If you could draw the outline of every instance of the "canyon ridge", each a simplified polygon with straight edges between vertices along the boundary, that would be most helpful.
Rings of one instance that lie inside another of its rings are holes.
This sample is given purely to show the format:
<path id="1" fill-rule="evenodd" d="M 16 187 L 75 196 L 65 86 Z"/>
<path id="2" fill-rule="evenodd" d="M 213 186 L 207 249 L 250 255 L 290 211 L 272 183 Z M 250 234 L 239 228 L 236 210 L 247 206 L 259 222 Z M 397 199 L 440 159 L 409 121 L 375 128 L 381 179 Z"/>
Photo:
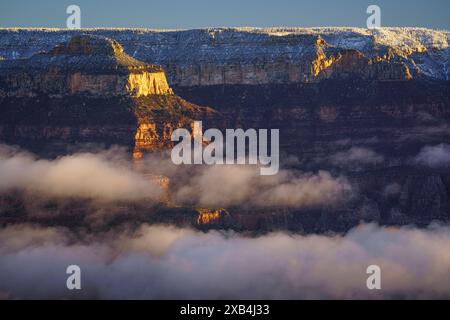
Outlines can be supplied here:
<path id="1" fill-rule="evenodd" d="M 170 222 L 208 228 L 228 228 L 261 232 L 281 229 L 302 232 L 344 232 L 362 221 L 393 225 L 415 224 L 423 227 L 433 221 L 448 221 L 450 217 L 450 174 L 447 167 L 418 162 L 417 157 L 424 149 L 448 143 L 450 136 L 450 67 L 449 32 L 414 28 L 384 28 L 377 30 L 342 28 L 321 28 L 311 29 L 289 28 L 258 29 L 250 28 L 217 28 L 181 31 L 163 31 L 139 29 L 89 29 L 77 31 L 46 29 L 0 29 L 0 142 L 18 145 L 43 157 L 53 158 L 67 153 L 80 145 L 93 144 L 104 146 L 120 145 L 128 149 L 132 157 L 138 160 L 150 152 L 171 149 L 170 136 L 173 130 L 181 127 L 192 129 L 193 120 L 202 120 L 205 128 L 280 128 L 280 149 L 284 167 L 313 172 L 324 169 L 336 176 L 344 174 L 353 188 L 353 196 L 342 203 L 302 208 L 268 207 L 193 208 L 164 205 L 156 210 L 146 206 L 124 205 L 124 214 L 133 211 L 136 219 L 153 222 Z M 24 217 L 24 209 L 17 209 L 23 199 L 6 195 L 1 197 L 3 214 L 11 214 L 1 223 L 11 223 Z M 62 217 L 61 223 L 82 224 L 89 210 L 88 205 L 74 201 L 78 218 Z M 170 191 L 171 182 L 160 179 Z M 148 216 L 149 209 L 158 213 Z"/>

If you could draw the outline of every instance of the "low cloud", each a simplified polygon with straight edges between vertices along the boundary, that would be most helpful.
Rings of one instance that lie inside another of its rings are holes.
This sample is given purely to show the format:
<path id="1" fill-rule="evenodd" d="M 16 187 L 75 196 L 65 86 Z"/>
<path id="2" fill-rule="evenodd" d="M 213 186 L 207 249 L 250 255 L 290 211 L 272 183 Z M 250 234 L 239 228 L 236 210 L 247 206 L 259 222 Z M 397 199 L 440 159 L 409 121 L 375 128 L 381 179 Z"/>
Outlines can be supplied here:
<path id="1" fill-rule="evenodd" d="M 385 228 L 370 224 L 357 227 L 344 236 L 328 236 L 316 235 L 306 236 L 276 233 L 258 237 L 248 237 L 232 233 L 209 232 L 205 233 L 171 227 L 142 225 L 137 231 L 110 232 L 96 235 L 74 236 L 67 229 L 41 228 L 30 226 L 15 226 L 0 230 L 0 295 L 4 298 L 96 298 L 100 299 L 135 298 L 217 299 L 222 298 L 247 299 L 296 299 L 305 298 L 342 299 L 417 298 L 450 298 L 450 228 L 445 226 L 434 226 L 427 229 L 397 228 Z M 78 264 L 82 271 L 82 291 L 68 291 L 65 286 L 67 277 L 65 273 L 67 265 Z M 380 266 L 382 271 L 381 290 L 370 291 L 366 287 L 366 268 L 373 264 Z"/>
<path id="2" fill-rule="evenodd" d="M 402 189 L 401 185 L 397 183 L 392 183 L 390 184 L 389 184 L 384 188 L 382 193 L 384 197 L 388 197 L 387 198 L 399 195 L 401 193 L 401 189 Z"/>
<path id="3" fill-rule="evenodd" d="M 334 177 L 328 172 L 320 171 L 316 174 L 299 172 L 287 170 L 281 170 L 276 176 L 259 176 L 259 168 L 250 166 L 226 166 L 218 166 L 206 167 L 195 175 L 186 185 L 180 187 L 174 195 L 179 203 L 194 203 L 205 206 L 249 205 L 262 207 L 271 206 L 278 206 L 299 207 L 335 204 L 347 198 L 350 194 L 352 189 L 348 181 L 343 177 Z"/>
<path id="4" fill-rule="evenodd" d="M 271 206 L 301 207 L 327 205 L 333 205 L 349 199 L 353 194 L 353 189 L 349 181 L 343 176 L 333 176 L 328 171 L 304 172 L 293 169 L 282 169 L 274 176 L 261 176 L 259 165 L 188 165 L 176 166 L 171 162 L 168 154 L 160 153 L 147 156 L 142 162 L 142 166 L 148 170 L 168 177 L 171 182 L 170 186 L 172 198 L 178 204 L 212 207 L 239 206 L 266 207 Z M 286 156 L 289 164 L 298 162 L 298 158 Z"/>
<path id="5" fill-rule="evenodd" d="M 446 167 L 450 166 L 450 145 L 444 143 L 434 146 L 426 146 L 422 148 L 418 155 L 414 158 L 414 162 L 418 164 L 428 166 L 433 168 Z"/>
<path id="6" fill-rule="evenodd" d="M 43 196 L 64 198 L 75 197 L 109 201 L 121 200 L 128 201 L 139 201 L 144 200 L 156 202 L 164 192 L 156 181 L 158 176 L 168 177 L 170 196 L 174 202 L 181 205 L 216 207 L 245 205 L 262 207 L 273 206 L 301 207 L 336 204 L 349 198 L 353 188 L 344 176 L 333 177 L 328 171 L 320 171 L 316 173 L 310 173 L 284 169 L 274 176 L 261 176 L 257 165 L 200 165 L 187 165 L 177 166 L 172 163 L 168 153 L 154 153 L 139 161 L 133 162 L 123 150 L 115 148 L 95 153 L 77 153 L 52 160 L 38 159 L 31 155 L 4 145 L 0 150 L 0 193 L 16 190 L 22 190 L 30 194 Z"/>
<path id="7" fill-rule="evenodd" d="M 367 148 L 359 147 L 353 147 L 348 150 L 336 153 L 330 157 L 330 162 L 334 165 L 342 167 L 346 167 L 366 165 L 374 165 L 382 163 L 384 161 L 384 157 L 371 149 Z"/>
<path id="8" fill-rule="evenodd" d="M 23 190 L 29 193 L 52 197 L 77 197 L 109 201 L 114 200 L 125 200 L 156 199 L 161 195 L 161 190 L 157 184 L 133 171 L 129 165 L 122 149 L 114 149 L 98 153 L 79 153 L 50 160 L 37 159 L 32 155 L 3 145 L 0 149 L 0 193 L 16 190 Z"/>

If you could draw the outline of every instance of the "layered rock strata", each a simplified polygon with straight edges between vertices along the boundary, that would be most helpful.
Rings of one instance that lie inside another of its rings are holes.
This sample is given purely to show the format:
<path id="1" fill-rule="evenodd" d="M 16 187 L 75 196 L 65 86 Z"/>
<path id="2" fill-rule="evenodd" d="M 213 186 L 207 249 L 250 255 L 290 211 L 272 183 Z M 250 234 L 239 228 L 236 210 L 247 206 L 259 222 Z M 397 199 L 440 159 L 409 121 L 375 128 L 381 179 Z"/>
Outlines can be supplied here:
<path id="1" fill-rule="evenodd" d="M 126 54 L 120 44 L 111 39 L 98 36 L 80 35 L 56 46 L 50 51 L 33 55 L 28 59 L 3 61 L 0 65 L 0 139 L 6 142 L 24 145 L 39 152 L 58 154 L 64 149 L 64 145 L 94 143 L 106 145 L 118 144 L 133 148 L 135 157 L 141 157 L 143 152 L 154 149 L 170 147 L 170 137 L 172 130 L 178 127 L 190 128 L 194 120 L 199 120 L 214 114 L 212 110 L 194 105 L 175 95 L 167 82 L 164 71 L 161 66 L 144 63 L 133 58 Z"/>

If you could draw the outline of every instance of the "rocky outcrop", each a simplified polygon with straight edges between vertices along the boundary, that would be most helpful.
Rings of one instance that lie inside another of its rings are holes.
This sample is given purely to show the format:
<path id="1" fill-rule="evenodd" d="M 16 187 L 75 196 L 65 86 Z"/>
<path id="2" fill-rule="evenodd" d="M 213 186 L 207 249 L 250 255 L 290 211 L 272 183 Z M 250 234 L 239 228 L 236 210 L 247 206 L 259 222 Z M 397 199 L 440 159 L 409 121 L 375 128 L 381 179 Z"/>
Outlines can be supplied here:
<path id="1" fill-rule="evenodd" d="M 365 57 L 362 53 L 357 50 L 344 50 L 327 57 L 322 50 L 318 50 L 317 57 L 312 62 L 312 71 L 307 82 L 315 82 L 328 79 L 350 79 L 348 78 L 374 79 L 380 81 L 403 81 L 412 80 L 412 76 L 409 69 L 405 63 L 398 61 L 392 61 L 380 57 L 372 59 Z"/>
<path id="2" fill-rule="evenodd" d="M 197 224 L 200 226 L 208 226 L 210 227 L 215 225 L 220 227 L 220 226 L 225 224 L 229 222 L 230 218 L 231 218 L 227 210 L 222 208 L 218 209 L 200 208 L 195 209 L 198 213 Z"/>
<path id="3" fill-rule="evenodd" d="M 134 99 L 134 111 L 138 121 L 138 126 L 136 130 L 133 156 L 136 160 L 140 158 L 147 152 L 165 149 L 171 149 L 174 144 L 171 140 L 171 136 L 173 131 L 178 128 L 185 128 L 192 132 L 194 120 L 201 119 L 208 126 L 215 127 L 213 126 L 225 127 L 225 123 L 220 114 L 214 110 L 209 108 L 203 108 L 188 102 L 181 98 L 174 95 L 159 95 Z"/>
<path id="4" fill-rule="evenodd" d="M 114 40 L 98 36 L 78 35 L 47 52 L 35 54 L 28 59 L 3 61 L 0 65 L 0 139 L 8 143 L 20 144 L 45 154 L 49 150 L 57 154 L 61 152 L 61 145 L 96 143 L 106 146 L 112 144 L 124 145 L 132 149 L 135 157 L 140 157 L 145 151 L 171 147 L 170 137 L 173 130 L 179 127 L 190 128 L 194 120 L 214 117 L 217 113 L 210 109 L 197 106 L 175 95 L 167 82 L 165 74 L 161 66 L 144 63 L 135 59 L 124 53 L 122 46 Z"/>
<path id="5" fill-rule="evenodd" d="M 28 97 L 43 94 L 55 96 L 60 96 L 81 94 L 104 97 L 115 96 L 140 96 L 173 94 L 167 82 L 164 72 L 160 66 L 145 64 L 125 54 L 122 47 L 116 41 L 106 38 L 82 35 L 73 37 L 69 42 L 58 45 L 47 53 L 39 53 L 25 60 L 18 60 L 6 61 L 0 65 L 1 75 L 0 80 L 4 89 L 0 95 L 10 97 Z"/>

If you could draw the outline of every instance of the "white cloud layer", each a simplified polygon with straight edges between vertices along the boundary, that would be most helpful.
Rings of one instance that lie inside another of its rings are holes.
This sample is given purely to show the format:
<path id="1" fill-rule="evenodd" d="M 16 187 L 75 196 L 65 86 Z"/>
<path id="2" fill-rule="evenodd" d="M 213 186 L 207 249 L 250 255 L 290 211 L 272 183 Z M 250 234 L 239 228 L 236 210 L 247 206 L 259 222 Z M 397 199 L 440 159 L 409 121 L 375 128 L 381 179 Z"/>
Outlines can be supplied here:
<path id="1" fill-rule="evenodd" d="M 343 177 L 334 177 L 328 172 L 320 171 L 316 174 L 298 172 L 287 170 L 281 170 L 276 176 L 259 176 L 259 170 L 255 167 L 233 166 L 215 166 L 205 168 L 196 175 L 186 184 L 180 187 L 175 194 L 176 199 L 182 203 L 197 203 L 204 206 L 248 205 L 261 207 L 276 206 L 301 207 L 319 205 L 330 205 L 335 204 L 349 196 L 352 190 L 349 182 Z"/>
<path id="2" fill-rule="evenodd" d="M 3 146 L 0 149 L 0 193 L 17 189 L 36 194 L 53 197 L 76 197 L 106 200 L 127 200 L 156 199 L 160 196 L 161 191 L 158 185 L 131 170 L 117 154 L 122 154 L 120 149 L 107 151 L 95 154 L 91 153 L 80 153 L 49 160 L 36 159 L 32 155 Z"/>
<path id="3" fill-rule="evenodd" d="M 345 151 L 339 152 L 335 154 L 330 157 L 331 163 L 337 166 L 345 167 L 363 165 L 373 165 L 382 163 L 384 161 L 384 157 L 373 150 L 368 148 L 358 147 L 353 147 Z"/>
<path id="4" fill-rule="evenodd" d="M 18 189 L 29 193 L 52 197 L 76 197 L 97 199 L 107 201 L 121 200 L 130 201 L 139 201 L 145 199 L 149 201 L 157 201 L 163 193 L 160 186 L 151 180 L 150 176 L 164 175 L 170 179 L 170 193 L 173 201 L 182 205 L 217 207 L 237 205 L 246 205 L 263 207 L 272 206 L 302 207 L 320 205 L 333 205 L 348 198 L 353 189 L 345 177 L 333 177 L 329 172 L 307 173 L 291 170 L 282 170 L 275 176 L 261 176 L 257 165 L 227 165 L 201 166 L 187 165 L 175 166 L 165 154 L 154 154 L 137 163 L 133 163 L 130 158 L 123 150 L 113 149 L 96 153 L 77 153 L 52 160 L 42 160 L 6 146 L 0 146 L 0 193 Z"/>
<path id="5" fill-rule="evenodd" d="M 374 298 L 450 298 L 450 227 L 434 226 L 429 229 L 393 228 L 384 228 L 373 225 L 363 225 L 351 231 L 346 236 L 330 236 L 314 235 L 306 236 L 277 233 L 256 237 L 248 237 L 231 233 L 208 232 L 204 233 L 171 227 L 143 225 L 138 231 L 114 232 L 93 236 L 86 236 L 80 241 L 65 229 L 43 228 L 28 226 L 8 227 L 0 231 L 0 295 L 6 298 L 198 298 L 208 299 L 225 298 L 284 298 Z M 76 292 L 66 290 L 66 267 L 72 264 L 80 265 L 82 272 L 82 291 Z M 366 267 L 373 264 L 380 265 L 382 272 L 382 291 L 369 291 L 366 287 Z"/>
<path id="6" fill-rule="evenodd" d="M 431 167 L 433 168 L 446 167 L 450 165 L 450 145 L 444 143 L 434 146 L 426 146 L 422 148 L 419 154 L 415 157 L 414 161 L 419 164 Z"/>

